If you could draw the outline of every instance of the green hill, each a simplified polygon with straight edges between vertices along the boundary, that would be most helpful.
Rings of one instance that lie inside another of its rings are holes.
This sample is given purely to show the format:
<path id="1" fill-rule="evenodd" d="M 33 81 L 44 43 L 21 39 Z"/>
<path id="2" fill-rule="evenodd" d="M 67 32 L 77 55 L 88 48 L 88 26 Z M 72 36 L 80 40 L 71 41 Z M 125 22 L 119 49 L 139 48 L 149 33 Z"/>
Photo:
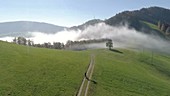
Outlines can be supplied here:
<path id="1" fill-rule="evenodd" d="M 9 95 L 14 96 L 75 96 L 79 88 L 84 77 L 84 74 L 88 66 L 90 59 L 90 55 L 91 53 L 95 54 L 95 63 L 94 72 L 92 78 L 98 83 L 96 84 L 90 83 L 90 87 L 89 91 L 88 96 L 169 96 L 170 92 L 170 56 L 162 53 L 151 52 L 146 50 L 137 50 L 117 49 L 120 51 L 110 51 L 106 49 L 99 49 L 83 51 L 76 51 L 56 50 L 41 48 L 37 48 L 18 45 L 4 42 L 0 42 L 0 96 L 5 96 Z M 118 52 L 121 51 L 122 53 Z"/>
<path id="2" fill-rule="evenodd" d="M 85 72 L 89 62 L 90 58 L 86 51 L 80 52 L 67 51 L 57 50 L 46 49 L 40 48 L 36 48 L 24 46 L 2 42 L 0 42 L 0 96 L 8 96 L 6 95 L 15 96 L 71 96 L 75 95 L 78 89 L 84 75 L 81 75 Z"/>
<path id="3" fill-rule="evenodd" d="M 93 79 L 97 81 L 97 84 L 92 84 L 89 96 L 169 96 L 170 94 L 170 62 L 170 56 L 165 55 L 159 53 L 159 54 L 154 52 L 152 56 L 152 52 L 145 50 L 132 51 L 128 50 L 119 50 L 124 53 L 122 54 L 106 50 L 96 50 L 96 63 L 94 72 L 93 77 Z M 153 60 L 152 58 L 153 55 Z"/>

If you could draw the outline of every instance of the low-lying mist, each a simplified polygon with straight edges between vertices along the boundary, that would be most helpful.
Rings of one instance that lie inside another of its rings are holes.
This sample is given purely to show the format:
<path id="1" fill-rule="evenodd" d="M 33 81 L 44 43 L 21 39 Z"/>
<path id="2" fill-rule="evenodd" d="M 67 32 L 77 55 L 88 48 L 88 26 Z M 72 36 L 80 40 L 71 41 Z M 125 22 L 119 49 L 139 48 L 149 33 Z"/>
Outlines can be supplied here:
<path id="1" fill-rule="evenodd" d="M 113 41 L 113 45 L 114 47 L 125 48 L 145 48 L 158 50 L 166 52 L 170 52 L 169 50 L 170 46 L 169 42 L 160 38 L 159 36 L 156 36 L 145 34 L 141 32 L 139 32 L 134 29 L 129 29 L 128 26 L 124 26 L 114 27 L 107 25 L 104 23 L 100 23 L 92 26 L 89 26 L 82 31 L 83 30 L 74 31 L 76 30 L 66 30 L 52 34 L 46 34 L 39 32 L 31 32 L 29 33 L 33 36 L 30 38 L 26 38 L 29 39 L 30 39 L 34 41 L 34 43 L 38 43 L 51 42 L 51 43 L 56 42 L 61 42 L 65 43 L 69 40 L 76 41 L 74 40 L 79 40 L 98 39 L 105 38 L 112 39 Z M 3 37 L 5 38 L 0 38 L 0 40 L 4 40 L 11 41 L 15 37 Z M 99 48 L 105 48 L 105 44 L 98 44 Z M 91 45 L 88 45 L 88 49 L 90 46 Z M 91 47 L 93 47 L 92 45 Z"/>
<path id="2" fill-rule="evenodd" d="M 159 48 L 157 49 L 162 48 L 169 47 L 169 42 L 159 37 L 160 36 L 144 34 L 145 33 L 137 31 L 134 29 L 129 29 L 128 26 L 124 26 L 114 27 L 107 25 L 103 23 L 101 23 L 94 26 L 90 26 L 85 29 L 87 30 L 85 30 L 78 35 L 77 39 L 93 39 L 108 38 L 113 40 L 113 43 L 115 47 L 132 47 L 136 48 L 140 47 L 149 48 L 154 48 L 152 49 Z"/>

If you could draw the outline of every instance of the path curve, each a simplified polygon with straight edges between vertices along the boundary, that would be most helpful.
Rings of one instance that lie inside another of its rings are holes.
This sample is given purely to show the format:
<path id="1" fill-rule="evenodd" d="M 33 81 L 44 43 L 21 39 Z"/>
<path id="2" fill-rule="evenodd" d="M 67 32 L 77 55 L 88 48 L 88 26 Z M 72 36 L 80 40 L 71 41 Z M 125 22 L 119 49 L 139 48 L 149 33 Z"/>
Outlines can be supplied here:
<path id="1" fill-rule="evenodd" d="M 95 65 L 94 61 L 94 57 L 95 57 L 92 53 L 90 63 L 86 72 L 87 76 L 88 77 L 84 76 L 84 77 L 80 87 L 77 95 L 75 96 L 87 96 L 90 83 L 92 76 L 94 68 L 94 63 Z M 83 89 L 85 86 L 85 91 L 83 91 Z M 86 78 L 89 77 L 89 80 Z M 87 81 L 87 84 L 84 83 Z"/>

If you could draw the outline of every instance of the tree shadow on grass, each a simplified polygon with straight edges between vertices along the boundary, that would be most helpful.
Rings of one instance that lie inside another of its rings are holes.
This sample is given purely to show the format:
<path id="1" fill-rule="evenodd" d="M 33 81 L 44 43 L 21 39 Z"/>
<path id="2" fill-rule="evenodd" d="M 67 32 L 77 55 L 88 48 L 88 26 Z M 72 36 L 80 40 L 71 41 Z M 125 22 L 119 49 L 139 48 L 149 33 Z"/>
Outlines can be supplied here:
<path id="1" fill-rule="evenodd" d="M 109 49 L 110 51 L 122 54 L 124 53 L 120 51 L 115 49 Z"/>

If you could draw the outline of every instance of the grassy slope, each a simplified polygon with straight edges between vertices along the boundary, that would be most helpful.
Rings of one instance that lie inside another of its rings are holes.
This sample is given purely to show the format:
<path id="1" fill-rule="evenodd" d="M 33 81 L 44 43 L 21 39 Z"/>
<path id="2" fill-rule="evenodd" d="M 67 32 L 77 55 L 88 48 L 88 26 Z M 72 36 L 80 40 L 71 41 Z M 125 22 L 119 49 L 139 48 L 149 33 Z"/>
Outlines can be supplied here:
<path id="1" fill-rule="evenodd" d="M 163 38 L 165 39 L 165 38 L 169 40 L 170 40 L 170 37 L 168 36 L 166 36 L 165 32 L 161 31 L 158 27 L 157 25 L 150 23 L 146 21 L 140 21 L 140 23 L 145 24 L 142 26 L 147 26 L 152 30 L 154 30 L 152 31 L 158 33 L 156 34 Z"/>
<path id="2" fill-rule="evenodd" d="M 18 46 L 18 45 L 1 42 L 0 43 L 0 96 L 12 95 L 13 96 L 71 96 L 75 95 L 78 89 L 85 72 L 86 68 L 88 65 L 90 57 L 87 51 L 80 52 L 66 51 L 58 50 L 54 50 L 28 47 L 24 46 Z"/>
<path id="3" fill-rule="evenodd" d="M 96 63 L 94 72 L 93 77 L 98 83 L 99 84 L 92 84 L 91 86 L 90 95 L 88 96 L 169 96 L 170 94 L 170 62 L 170 56 L 164 56 L 154 53 L 153 64 L 151 62 L 151 52 L 143 52 L 145 53 L 132 51 L 124 50 L 120 50 L 124 53 L 123 54 L 117 53 L 111 51 L 105 50 L 99 50 L 97 51 L 96 52 Z"/>
<path id="4" fill-rule="evenodd" d="M 145 24 L 151 28 L 153 29 L 161 32 L 161 30 L 157 27 L 158 26 L 151 23 L 144 21 L 140 21 Z"/>
<path id="5" fill-rule="evenodd" d="M 142 22 L 154 30 L 158 31 L 159 33 L 160 31 L 160 34 L 165 36 L 166 39 L 170 40 L 170 36 L 165 34 L 165 32 L 161 31 L 157 26 L 151 23 L 144 21 L 142 21 Z"/>
<path id="6" fill-rule="evenodd" d="M 57 50 L 43 49 L 39 48 L 35 48 L 0 42 L 0 95 L 3 96 L 7 95 L 18 96 L 31 96 L 29 95 L 38 96 L 71 96 L 75 95 L 81 83 L 84 73 L 89 62 L 89 53 L 92 51 L 84 51 L 78 52 Z M 120 50 L 124 53 L 122 54 L 102 49 L 100 50 L 93 50 L 96 56 L 96 62 L 93 77 L 98 83 L 96 84 L 98 85 L 92 84 L 89 96 L 126 96 L 130 95 L 135 96 L 169 96 L 170 92 L 170 56 L 166 56 L 154 53 L 153 64 L 151 62 L 151 52 L 144 51 L 144 53 L 140 52 L 125 50 Z"/>

